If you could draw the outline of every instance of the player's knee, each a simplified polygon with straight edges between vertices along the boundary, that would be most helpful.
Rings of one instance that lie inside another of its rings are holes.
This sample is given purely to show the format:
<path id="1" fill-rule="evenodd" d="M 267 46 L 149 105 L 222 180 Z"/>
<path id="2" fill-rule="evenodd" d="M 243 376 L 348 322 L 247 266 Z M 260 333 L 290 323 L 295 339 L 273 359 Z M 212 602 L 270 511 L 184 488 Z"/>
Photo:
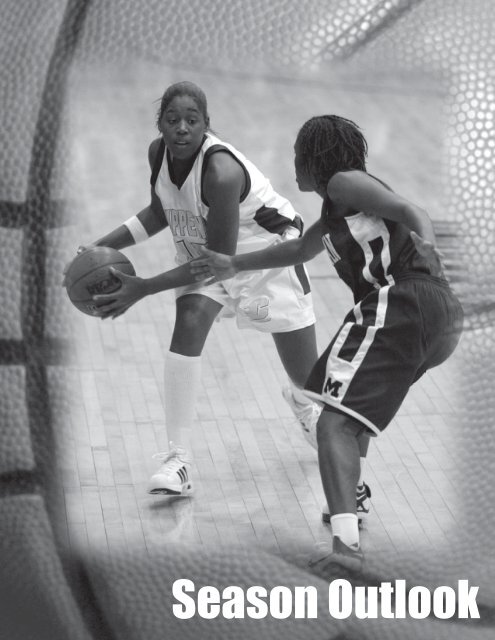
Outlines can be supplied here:
<path id="1" fill-rule="evenodd" d="M 317 424 L 317 429 L 316 434 L 318 447 L 330 444 L 337 439 L 351 437 L 358 438 L 367 428 L 362 424 L 350 416 L 332 407 L 325 407 L 321 414 Z"/>
<path id="2" fill-rule="evenodd" d="M 209 313 L 199 305 L 192 304 L 182 305 L 177 310 L 177 315 L 171 345 L 172 350 L 188 355 L 200 355 L 211 326 L 212 320 Z"/>
<path id="3" fill-rule="evenodd" d="M 208 321 L 208 317 L 206 313 L 200 309 L 196 308 L 189 308 L 182 311 L 177 317 L 176 328 L 191 336 L 196 334 L 204 329 Z"/>

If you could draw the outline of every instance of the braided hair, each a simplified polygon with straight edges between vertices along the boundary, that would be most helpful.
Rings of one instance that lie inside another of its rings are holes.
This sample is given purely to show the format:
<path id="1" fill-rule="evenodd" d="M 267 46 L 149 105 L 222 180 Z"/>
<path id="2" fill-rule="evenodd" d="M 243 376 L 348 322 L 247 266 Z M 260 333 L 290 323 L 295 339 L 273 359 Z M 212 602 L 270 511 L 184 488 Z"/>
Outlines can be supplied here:
<path id="1" fill-rule="evenodd" d="M 368 145 L 359 127 L 352 121 L 336 115 L 324 115 L 311 118 L 301 127 L 296 140 L 301 156 L 301 162 L 308 175 L 313 176 L 317 185 L 324 188 L 332 176 L 338 172 L 352 169 L 366 171 L 366 158 L 368 150 Z"/>

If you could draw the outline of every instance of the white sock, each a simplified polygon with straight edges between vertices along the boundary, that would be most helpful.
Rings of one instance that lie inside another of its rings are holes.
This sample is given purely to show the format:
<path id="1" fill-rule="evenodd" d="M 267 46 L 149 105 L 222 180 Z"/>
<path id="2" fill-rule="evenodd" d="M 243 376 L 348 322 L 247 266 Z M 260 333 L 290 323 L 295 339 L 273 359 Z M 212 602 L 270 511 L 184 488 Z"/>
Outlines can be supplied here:
<path id="1" fill-rule="evenodd" d="M 193 421 L 195 413 L 197 395 L 201 378 L 201 356 L 193 357 L 186 356 L 168 351 L 165 360 L 164 385 L 165 389 L 165 412 L 167 436 L 169 441 L 190 451 Z"/>
<path id="2" fill-rule="evenodd" d="M 366 464 L 366 457 L 360 457 L 360 475 L 359 477 L 358 486 L 362 486 L 364 483 L 364 471 Z"/>
<path id="3" fill-rule="evenodd" d="M 337 536 L 340 537 L 341 541 L 348 546 L 356 545 L 359 549 L 359 532 L 357 515 L 353 513 L 344 513 L 331 516 L 330 520 L 333 536 Z"/>

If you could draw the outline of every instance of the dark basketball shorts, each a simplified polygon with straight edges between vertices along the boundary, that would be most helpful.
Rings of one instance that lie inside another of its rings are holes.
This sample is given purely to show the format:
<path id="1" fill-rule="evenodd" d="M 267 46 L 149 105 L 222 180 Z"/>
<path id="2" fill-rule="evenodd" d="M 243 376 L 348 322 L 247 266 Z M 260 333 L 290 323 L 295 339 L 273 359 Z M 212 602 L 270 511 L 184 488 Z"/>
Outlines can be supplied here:
<path id="1" fill-rule="evenodd" d="M 334 338 L 317 362 L 308 379 L 305 391 L 308 396 L 333 409 L 346 413 L 367 427 L 377 436 L 390 422 L 398 410 L 412 384 L 429 369 L 442 363 L 452 354 L 459 340 L 462 329 L 463 313 L 461 305 L 444 280 L 423 274 L 402 275 L 394 284 L 372 291 L 349 312 Z"/>

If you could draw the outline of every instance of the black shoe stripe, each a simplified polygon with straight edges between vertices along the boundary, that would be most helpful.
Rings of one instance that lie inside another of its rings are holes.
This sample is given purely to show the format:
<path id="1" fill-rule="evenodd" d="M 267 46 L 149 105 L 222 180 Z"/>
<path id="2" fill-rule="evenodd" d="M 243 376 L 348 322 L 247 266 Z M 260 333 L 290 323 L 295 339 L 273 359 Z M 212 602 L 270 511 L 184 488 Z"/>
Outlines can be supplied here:
<path id="1" fill-rule="evenodd" d="M 184 483 L 188 481 L 188 476 L 187 469 L 184 465 L 184 467 L 179 468 L 177 472 L 182 482 Z"/>

